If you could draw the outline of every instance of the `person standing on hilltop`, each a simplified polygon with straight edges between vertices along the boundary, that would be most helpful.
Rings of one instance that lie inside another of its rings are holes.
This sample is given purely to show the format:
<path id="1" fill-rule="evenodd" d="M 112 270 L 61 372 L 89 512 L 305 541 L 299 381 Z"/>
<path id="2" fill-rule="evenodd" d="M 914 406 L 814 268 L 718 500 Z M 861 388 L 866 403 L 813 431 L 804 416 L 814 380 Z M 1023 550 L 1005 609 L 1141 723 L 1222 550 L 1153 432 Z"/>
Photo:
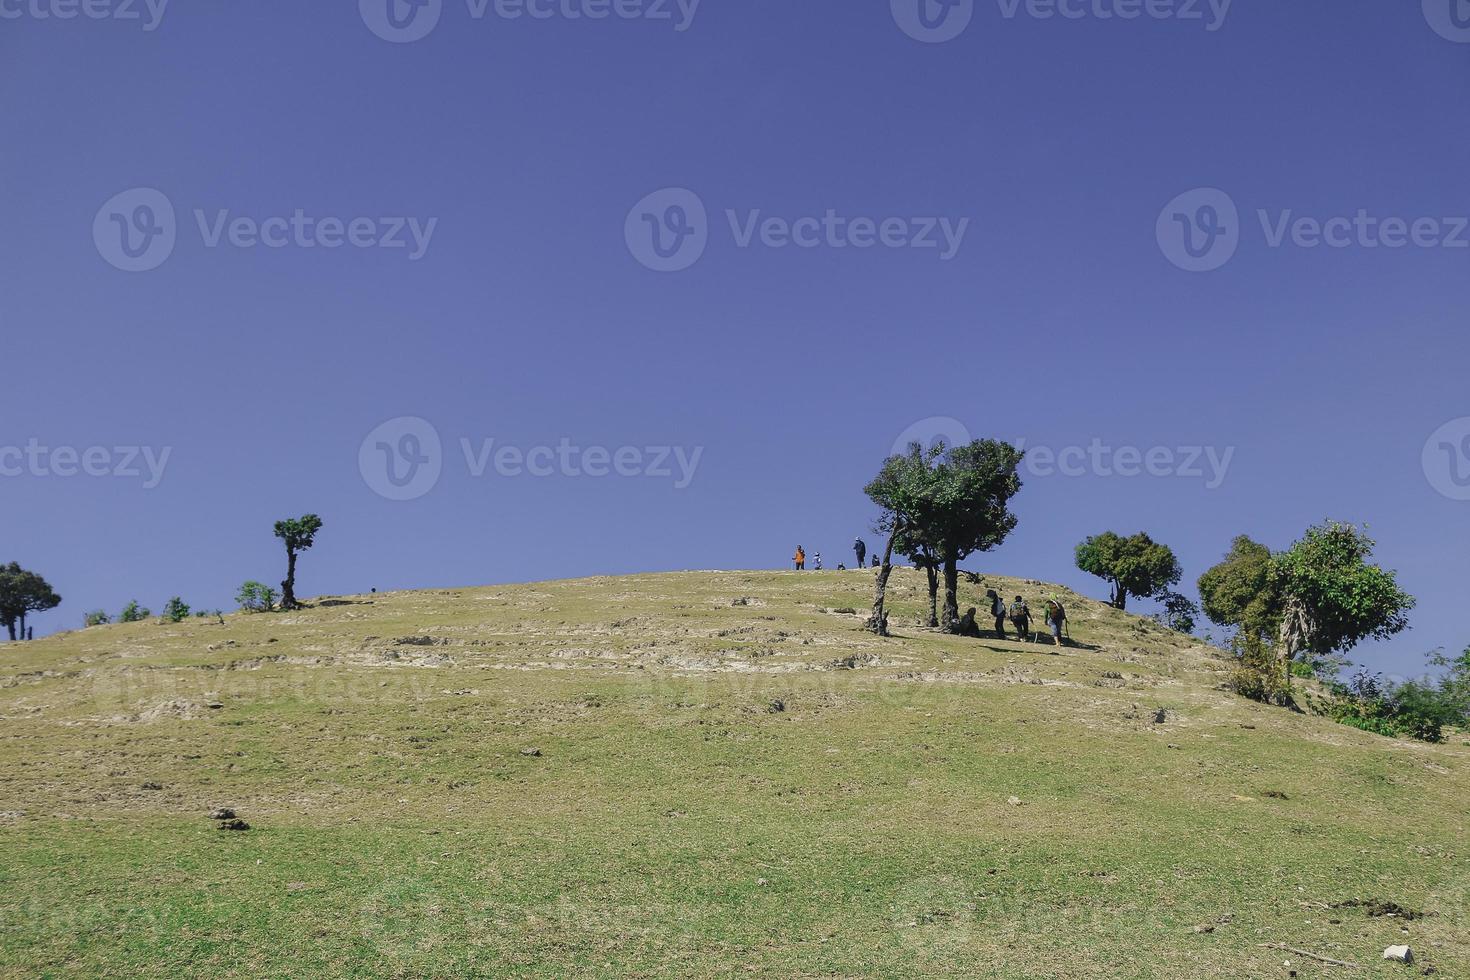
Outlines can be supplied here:
<path id="1" fill-rule="evenodd" d="M 804 549 L 801 545 L 798 545 L 794 554 L 795 570 L 799 571 L 804 570 L 806 557 Z"/>
<path id="2" fill-rule="evenodd" d="M 865 542 L 859 537 L 855 539 L 854 547 L 854 551 L 856 558 L 856 567 L 861 569 L 864 565 L 867 550 Z"/>
<path id="3" fill-rule="evenodd" d="M 1031 628 L 1029 607 L 1023 597 L 1018 595 L 1009 608 L 1009 618 L 1019 637 L 1024 642 L 1030 642 Z"/>
<path id="4" fill-rule="evenodd" d="M 1054 596 L 1045 603 L 1045 620 L 1057 647 L 1063 646 L 1063 632 L 1067 619 L 1065 610 L 1058 597 Z"/>
<path id="5" fill-rule="evenodd" d="M 822 560 L 820 552 L 816 552 L 814 555 L 814 570 L 823 570 Z"/>
<path id="6" fill-rule="evenodd" d="M 990 613 L 994 622 L 994 628 L 999 638 L 1006 639 L 1005 623 L 1008 611 L 1007 605 L 995 589 L 988 589 L 986 595 L 990 602 Z"/>

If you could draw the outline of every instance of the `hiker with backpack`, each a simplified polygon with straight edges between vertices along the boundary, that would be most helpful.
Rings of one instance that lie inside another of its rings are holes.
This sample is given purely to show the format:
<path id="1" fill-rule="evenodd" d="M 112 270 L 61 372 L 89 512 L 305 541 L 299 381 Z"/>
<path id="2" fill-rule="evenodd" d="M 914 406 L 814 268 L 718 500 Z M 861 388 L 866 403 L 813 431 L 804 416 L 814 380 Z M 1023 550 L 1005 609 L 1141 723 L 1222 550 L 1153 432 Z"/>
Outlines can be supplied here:
<path id="1" fill-rule="evenodd" d="M 1065 609 L 1057 597 L 1054 596 L 1045 603 L 1045 620 L 1057 647 L 1064 646 L 1063 637 L 1063 632 L 1067 622 L 1067 617 Z"/>
<path id="2" fill-rule="evenodd" d="M 1020 639 L 1024 642 L 1031 642 L 1031 621 L 1029 607 L 1023 597 L 1018 595 L 1009 608 L 1009 618 Z"/>
<path id="3" fill-rule="evenodd" d="M 794 554 L 795 570 L 799 571 L 804 570 L 805 566 L 806 557 L 804 549 L 801 545 L 798 545 Z"/>
<path id="4" fill-rule="evenodd" d="M 986 595 L 990 602 L 990 613 L 994 621 L 994 628 L 998 637 L 1002 639 L 1006 638 L 1005 624 L 1008 612 L 1007 606 L 1005 602 L 994 589 L 988 589 Z"/>
<path id="5" fill-rule="evenodd" d="M 856 568 L 863 568 L 867 550 L 865 542 L 859 537 L 854 541 L 854 551 L 856 558 Z"/>
<path id="6" fill-rule="evenodd" d="M 822 558 L 820 552 L 816 552 L 814 555 L 814 570 L 823 570 Z"/>

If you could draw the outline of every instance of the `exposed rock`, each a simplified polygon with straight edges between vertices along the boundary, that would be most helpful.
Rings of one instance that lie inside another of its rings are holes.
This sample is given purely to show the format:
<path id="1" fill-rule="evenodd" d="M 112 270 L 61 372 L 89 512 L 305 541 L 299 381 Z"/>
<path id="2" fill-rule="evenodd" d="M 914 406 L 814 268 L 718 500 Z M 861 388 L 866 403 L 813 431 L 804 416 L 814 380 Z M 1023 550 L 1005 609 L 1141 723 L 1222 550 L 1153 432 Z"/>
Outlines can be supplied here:
<path id="1" fill-rule="evenodd" d="M 214 808 L 209 813 L 209 819 L 216 820 L 227 820 L 235 818 L 236 814 L 233 809 L 226 807 Z"/>
<path id="2" fill-rule="evenodd" d="M 241 819 L 235 818 L 225 820 L 221 822 L 218 829 L 228 831 L 246 831 L 250 829 L 250 825 Z"/>
<path id="3" fill-rule="evenodd" d="M 1413 963 L 1414 957 L 1411 947 L 1404 945 L 1394 945 L 1386 948 L 1383 953 L 1383 959 L 1393 961 L 1409 964 Z"/>
<path id="4" fill-rule="evenodd" d="M 519 751 L 522 756 L 533 757 L 541 757 L 543 752 L 538 748 L 524 748 Z"/>

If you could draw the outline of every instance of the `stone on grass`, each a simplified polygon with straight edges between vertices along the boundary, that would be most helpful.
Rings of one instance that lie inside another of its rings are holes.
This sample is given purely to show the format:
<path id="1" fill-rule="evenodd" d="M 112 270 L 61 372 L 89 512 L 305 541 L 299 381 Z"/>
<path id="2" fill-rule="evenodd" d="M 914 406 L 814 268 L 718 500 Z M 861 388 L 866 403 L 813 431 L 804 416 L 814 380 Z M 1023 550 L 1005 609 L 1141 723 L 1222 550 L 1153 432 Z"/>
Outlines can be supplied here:
<path id="1" fill-rule="evenodd" d="M 209 813 L 209 819 L 216 820 L 226 820 L 235 818 L 236 814 L 233 809 L 226 807 L 214 808 Z"/>
<path id="2" fill-rule="evenodd" d="M 1411 964 L 1414 960 L 1412 949 L 1406 945 L 1394 945 L 1386 948 L 1383 953 L 1383 959 L 1399 962 L 1407 964 Z"/>

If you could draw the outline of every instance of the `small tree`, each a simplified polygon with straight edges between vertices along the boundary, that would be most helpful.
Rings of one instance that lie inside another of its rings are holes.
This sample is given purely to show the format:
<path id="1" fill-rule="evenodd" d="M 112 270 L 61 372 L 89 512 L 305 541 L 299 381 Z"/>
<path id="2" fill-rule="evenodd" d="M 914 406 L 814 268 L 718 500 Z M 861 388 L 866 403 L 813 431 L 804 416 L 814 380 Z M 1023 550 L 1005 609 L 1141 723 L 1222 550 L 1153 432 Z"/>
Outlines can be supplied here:
<path id="1" fill-rule="evenodd" d="M 1147 533 L 1138 533 L 1126 539 L 1111 531 L 1085 539 L 1076 549 L 1076 564 L 1079 569 L 1109 581 L 1111 588 L 1110 605 L 1120 610 L 1126 610 L 1129 596 L 1146 597 L 1163 593 L 1180 580 L 1183 573 L 1171 548 L 1154 542 Z"/>
<path id="2" fill-rule="evenodd" d="M 1271 582 L 1272 554 L 1269 548 L 1243 535 L 1237 537 L 1224 560 L 1204 573 L 1198 580 L 1204 614 L 1215 624 L 1224 627 L 1232 627 L 1264 637 L 1273 637 L 1278 633 L 1281 616 L 1281 601 Z"/>
<path id="3" fill-rule="evenodd" d="M 169 599 L 164 608 L 162 616 L 165 621 L 173 623 L 178 623 L 188 618 L 190 614 L 190 608 L 180 597 L 176 596 Z"/>
<path id="4" fill-rule="evenodd" d="M 143 607 L 135 600 L 130 600 L 120 613 L 118 619 L 119 623 L 129 623 L 142 621 L 151 616 L 151 612 L 147 607 Z"/>
<path id="5" fill-rule="evenodd" d="M 1407 615 L 1417 601 L 1398 586 L 1395 574 L 1369 562 L 1376 543 L 1363 531 L 1352 525 L 1331 521 L 1309 529 L 1303 538 L 1286 551 L 1273 557 L 1269 579 L 1271 590 L 1281 598 L 1282 608 L 1276 651 L 1283 674 L 1289 674 L 1290 664 L 1300 653 L 1319 659 L 1345 653 L 1365 639 L 1386 639 L 1408 628 Z"/>
<path id="6" fill-rule="evenodd" d="M 98 625 L 105 625 L 111 623 L 111 616 L 104 610 L 99 610 L 90 611 L 85 615 L 84 622 L 85 626 L 90 627 Z"/>
<path id="7" fill-rule="evenodd" d="M 1163 606 L 1162 610 L 1154 615 L 1155 620 L 1168 628 L 1181 633 L 1190 634 L 1194 632 L 1199 612 L 1198 606 L 1186 596 L 1176 592 L 1165 591 L 1154 596 Z"/>
<path id="8" fill-rule="evenodd" d="M 14 561 L 0 568 L 0 621 L 6 628 L 11 641 L 27 637 L 26 621 L 28 614 L 53 609 L 61 603 L 61 598 L 44 578 L 33 572 L 24 569 Z"/>
<path id="9" fill-rule="evenodd" d="M 253 613 L 274 611 L 278 595 L 274 589 L 258 581 L 248 580 L 240 588 L 236 596 L 236 600 L 242 610 Z"/>
<path id="10" fill-rule="evenodd" d="M 274 526 L 274 534 L 283 540 L 287 551 L 288 565 L 286 577 L 282 583 L 281 608 L 287 610 L 295 609 L 299 607 L 294 591 L 297 556 L 299 552 L 311 548 L 314 542 L 314 536 L 322 526 L 322 521 L 316 514 L 308 514 L 298 519 L 289 519 L 276 522 Z"/>

